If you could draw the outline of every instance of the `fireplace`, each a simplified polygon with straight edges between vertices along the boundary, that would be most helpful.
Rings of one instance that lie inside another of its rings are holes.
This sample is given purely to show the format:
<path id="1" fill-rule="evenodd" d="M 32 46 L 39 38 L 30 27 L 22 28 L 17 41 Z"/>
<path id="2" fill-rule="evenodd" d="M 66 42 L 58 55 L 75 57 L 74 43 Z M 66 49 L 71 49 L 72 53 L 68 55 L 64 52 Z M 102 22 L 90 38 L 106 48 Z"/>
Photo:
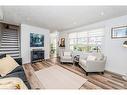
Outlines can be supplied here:
<path id="1" fill-rule="evenodd" d="M 33 49 L 31 52 L 31 62 L 34 63 L 40 61 L 42 61 L 44 58 L 44 50 L 40 49 Z"/>

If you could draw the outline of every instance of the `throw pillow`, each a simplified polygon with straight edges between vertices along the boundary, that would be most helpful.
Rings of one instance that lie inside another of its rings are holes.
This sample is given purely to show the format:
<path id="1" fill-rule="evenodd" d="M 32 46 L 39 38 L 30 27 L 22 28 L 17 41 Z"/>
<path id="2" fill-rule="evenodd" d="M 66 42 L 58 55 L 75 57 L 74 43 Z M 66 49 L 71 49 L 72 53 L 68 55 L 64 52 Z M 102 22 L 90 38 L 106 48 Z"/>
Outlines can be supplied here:
<path id="1" fill-rule="evenodd" d="M 6 54 L 0 54 L 0 59 L 4 58 L 5 56 L 6 58 Z"/>
<path id="2" fill-rule="evenodd" d="M 88 61 L 95 61 L 96 59 L 96 57 L 91 55 L 90 54 L 87 58 Z"/>
<path id="3" fill-rule="evenodd" d="M 5 76 L 12 71 L 17 67 L 20 66 L 18 64 L 11 56 L 7 55 L 5 56 L 7 57 L 0 59 L 0 74 L 1 76 Z"/>

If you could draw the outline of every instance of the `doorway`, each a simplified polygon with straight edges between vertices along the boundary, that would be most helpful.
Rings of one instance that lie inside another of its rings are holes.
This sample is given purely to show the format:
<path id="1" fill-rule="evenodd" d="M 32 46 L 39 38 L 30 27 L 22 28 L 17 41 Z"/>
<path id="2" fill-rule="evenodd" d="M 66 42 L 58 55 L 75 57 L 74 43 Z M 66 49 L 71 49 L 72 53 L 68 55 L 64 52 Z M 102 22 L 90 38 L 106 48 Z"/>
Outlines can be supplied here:
<path id="1" fill-rule="evenodd" d="M 50 58 L 53 58 L 58 56 L 58 32 L 54 32 L 50 34 L 51 41 L 49 42 L 51 42 L 50 45 Z"/>

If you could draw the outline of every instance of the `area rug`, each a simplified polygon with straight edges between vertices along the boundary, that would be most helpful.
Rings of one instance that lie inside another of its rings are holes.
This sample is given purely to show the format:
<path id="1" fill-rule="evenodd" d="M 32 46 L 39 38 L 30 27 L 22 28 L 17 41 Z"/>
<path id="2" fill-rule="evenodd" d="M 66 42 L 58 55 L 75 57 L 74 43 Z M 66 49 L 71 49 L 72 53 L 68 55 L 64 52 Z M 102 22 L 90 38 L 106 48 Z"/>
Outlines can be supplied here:
<path id="1" fill-rule="evenodd" d="M 35 72 L 36 75 L 44 87 L 44 88 L 49 89 L 78 89 L 88 80 L 72 72 L 57 65 L 53 65 L 55 66 L 51 66 L 49 67 Z"/>

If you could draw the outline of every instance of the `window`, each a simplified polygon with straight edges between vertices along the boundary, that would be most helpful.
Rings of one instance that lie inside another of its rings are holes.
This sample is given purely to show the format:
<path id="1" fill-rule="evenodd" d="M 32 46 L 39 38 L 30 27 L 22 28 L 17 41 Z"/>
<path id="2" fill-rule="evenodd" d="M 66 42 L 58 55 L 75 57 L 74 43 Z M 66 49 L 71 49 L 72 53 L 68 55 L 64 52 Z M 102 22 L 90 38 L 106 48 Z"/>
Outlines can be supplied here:
<path id="1" fill-rule="evenodd" d="M 77 32 L 71 33 L 69 35 L 69 42 L 70 50 L 75 51 L 88 51 L 97 50 L 101 50 L 102 48 L 102 41 L 104 37 L 104 29 L 98 29 L 94 30 L 81 32 Z"/>

